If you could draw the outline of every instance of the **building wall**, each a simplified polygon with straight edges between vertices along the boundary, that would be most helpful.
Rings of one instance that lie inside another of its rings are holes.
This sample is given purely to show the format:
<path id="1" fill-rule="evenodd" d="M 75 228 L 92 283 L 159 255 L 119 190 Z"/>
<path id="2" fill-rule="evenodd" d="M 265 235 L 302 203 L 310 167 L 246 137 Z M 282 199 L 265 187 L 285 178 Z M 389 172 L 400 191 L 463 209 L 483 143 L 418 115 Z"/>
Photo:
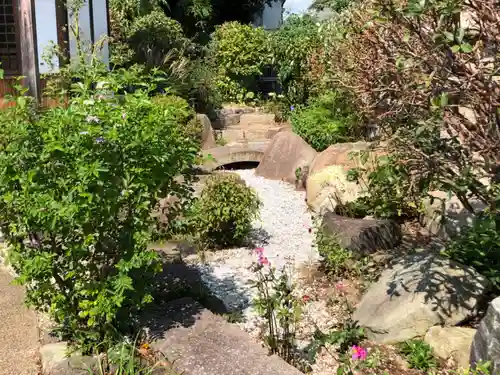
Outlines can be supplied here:
<path id="1" fill-rule="evenodd" d="M 266 4 L 262 14 L 256 15 L 253 24 L 257 27 L 263 27 L 267 30 L 274 30 L 278 28 L 282 24 L 283 16 L 283 0 L 276 0 L 270 5 Z"/>
<path id="2" fill-rule="evenodd" d="M 35 0 L 35 14 L 37 39 L 38 61 L 40 74 L 43 74 L 51 72 L 51 65 L 58 68 L 58 58 L 54 56 L 49 62 L 44 61 L 44 53 L 51 44 L 51 41 L 57 45 L 57 26 L 56 13 L 55 0 Z"/>
<path id="3" fill-rule="evenodd" d="M 263 11 L 262 20 L 262 24 L 265 29 L 269 30 L 273 30 L 279 28 L 282 23 L 283 15 L 283 4 L 282 0 L 277 0 L 270 5 L 266 5 Z"/>

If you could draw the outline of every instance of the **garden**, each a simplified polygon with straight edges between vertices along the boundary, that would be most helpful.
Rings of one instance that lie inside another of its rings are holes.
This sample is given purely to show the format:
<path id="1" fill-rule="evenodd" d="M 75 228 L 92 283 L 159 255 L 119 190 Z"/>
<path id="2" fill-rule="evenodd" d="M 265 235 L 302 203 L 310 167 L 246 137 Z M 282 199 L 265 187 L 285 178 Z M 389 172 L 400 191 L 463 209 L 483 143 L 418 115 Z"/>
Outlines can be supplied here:
<path id="1" fill-rule="evenodd" d="M 47 108 L 28 97 L 20 79 L 7 107 L 0 111 L 0 228 L 4 241 L 0 259 L 26 291 L 26 305 L 35 310 L 43 333 L 40 364 L 42 374 L 142 375 L 254 374 L 408 374 L 495 375 L 500 367 L 497 327 L 500 319 L 500 90 L 500 5 L 494 0 L 316 0 L 305 15 L 288 15 L 278 29 L 270 31 L 250 24 L 266 4 L 266 0 L 246 0 L 237 5 L 225 0 L 156 1 L 110 0 L 110 65 L 105 65 L 98 57 L 104 41 L 90 45 L 78 44 L 77 64 L 65 64 L 57 74 L 51 74 L 43 94 L 60 104 Z M 187 318 L 162 321 L 186 310 L 188 305 L 196 311 Z M 64 356 L 47 360 L 48 348 L 63 348 Z M 218 350 L 234 355 L 233 361 L 216 360 Z M 269 75 L 275 80 L 272 90 L 263 87 Z M 79 13 L 80 4 L 72 4 L 71 12 Z M 218 155 L 230 155 L 224 164 Z M 78 27 L 71 30 L 79 41 Z"/>

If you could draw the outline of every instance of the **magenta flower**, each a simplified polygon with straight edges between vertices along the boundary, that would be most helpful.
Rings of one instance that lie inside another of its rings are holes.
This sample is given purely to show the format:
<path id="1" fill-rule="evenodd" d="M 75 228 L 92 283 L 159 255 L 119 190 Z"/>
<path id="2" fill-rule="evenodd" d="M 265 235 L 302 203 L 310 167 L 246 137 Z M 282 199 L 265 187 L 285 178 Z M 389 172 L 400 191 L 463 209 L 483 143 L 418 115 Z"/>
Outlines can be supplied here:
<path id="1" fill-rule="evenodd" d="M 255 251 L 258 257 L 258 264 L 263 266 L 264 265 L 270 265 L 270 263 L 267 257 L 264 256 L 264 248 L 256 248 Z"/>
<path id="2" fill-rule="evenodd" d="M 352 348 L 352 359 L 355 360 L 365 360 L 367 356 L 367 350 L 364 348 L 354 345 Z"/>
<path id="3" fill-rule="evenodd" d="M 259 257 L 258 261 L 260 265 L 270 265 L 270 263 L 267 257 Z"/>
<path id="4" fill-rule="evenodd" d="M 264 248 L 260 247 L 258 248 L 256 248 L 255 251 L 256 252 L 258 256 L 262 256 L 264 251 Z"/>

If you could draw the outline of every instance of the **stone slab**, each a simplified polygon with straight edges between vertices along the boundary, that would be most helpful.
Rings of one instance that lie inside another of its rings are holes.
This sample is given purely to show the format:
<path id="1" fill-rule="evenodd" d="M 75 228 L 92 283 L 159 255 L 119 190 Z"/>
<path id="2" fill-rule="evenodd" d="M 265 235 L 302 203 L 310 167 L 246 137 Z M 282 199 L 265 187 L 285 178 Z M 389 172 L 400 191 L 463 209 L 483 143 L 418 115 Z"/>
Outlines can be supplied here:
<path id="1" fill-rule="evenodd" d="M 267 356 L 267 350 L 258 343 L 254 342 L 251 337 L 237 326 L 229 323 L 221 317 L 213 314 L 193 300 L 188 298 L 184 298 L 169 303 L 165 308 L 162 320 L 158 322 L 159 328 L 156 332 L 164 330 L 153 344 L 154 348 L 162 351 L 173 364 L 179 372 L 185 375 L 299 375 L 303 373 L 276 356 Z"/>

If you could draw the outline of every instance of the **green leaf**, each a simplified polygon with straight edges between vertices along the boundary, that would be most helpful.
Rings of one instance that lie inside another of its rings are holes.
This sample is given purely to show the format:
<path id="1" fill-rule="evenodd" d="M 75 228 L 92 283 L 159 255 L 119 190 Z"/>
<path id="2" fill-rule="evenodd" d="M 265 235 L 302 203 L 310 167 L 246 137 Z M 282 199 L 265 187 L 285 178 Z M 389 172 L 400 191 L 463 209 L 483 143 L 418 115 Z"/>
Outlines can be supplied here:
<path id="1" fill-rule="evenodd" d="M 461 51 L 465 53 L 469 53 L 473 51 L 473 47 L 469 44 L 467 43 L 463 43 L 465 44 L 461 44 L 460 47 Z"/>
<path id="2" fill-rule="evenodd" d="M 458 53 L 460 50 L 460 45 L 455 45 L 451 47 L 451 51 L 454 53 Z"/>

